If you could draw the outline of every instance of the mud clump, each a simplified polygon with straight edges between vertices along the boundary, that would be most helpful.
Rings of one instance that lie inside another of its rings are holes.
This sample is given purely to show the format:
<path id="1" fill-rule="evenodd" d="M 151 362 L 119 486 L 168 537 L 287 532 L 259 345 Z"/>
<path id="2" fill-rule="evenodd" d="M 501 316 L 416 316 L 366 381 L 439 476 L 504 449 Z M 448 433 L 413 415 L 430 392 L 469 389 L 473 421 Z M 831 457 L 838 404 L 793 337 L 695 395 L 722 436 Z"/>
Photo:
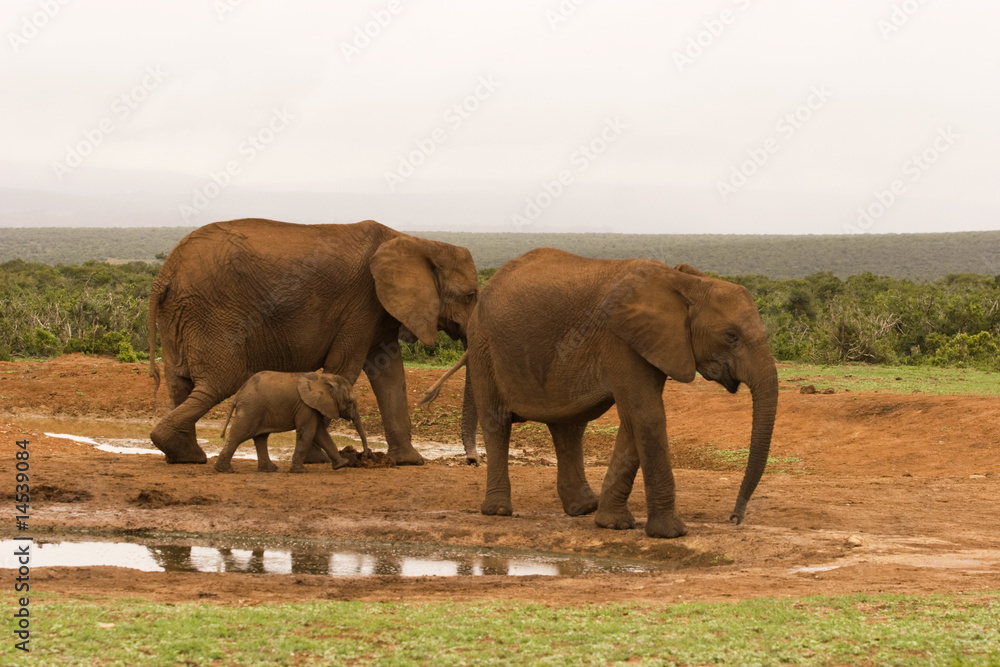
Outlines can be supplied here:
<path id="1" fill-rule="evenodd" d="M 364 456 L 362 452 L 358 452 L 353 446 L 349 445 L 341 450 L 340 453 L 349 463 L 348 467 L 359 468 L 387 468 L 396 467 L 395 461 L 384 452 L 374 451 L 368 456 Z"/>
<path id="2" fill-rule="evenodd" d="M 169 506 L 182 504 L 181 502 L 169 494 L 154 489 L 152 490 L 142 490 L 135 498 L 130 501 L 133 504 L 143 508 L 156 509 Z"/>
<path id="3" fill-rule="evenodd" d="M 35 501 L 62 503 L 73 503 L 84 502 L 91 499 L 92 495 L 89 491 L 65 489 L 56 486 L 40 485 L 31 488 L 31 499 Z"/>

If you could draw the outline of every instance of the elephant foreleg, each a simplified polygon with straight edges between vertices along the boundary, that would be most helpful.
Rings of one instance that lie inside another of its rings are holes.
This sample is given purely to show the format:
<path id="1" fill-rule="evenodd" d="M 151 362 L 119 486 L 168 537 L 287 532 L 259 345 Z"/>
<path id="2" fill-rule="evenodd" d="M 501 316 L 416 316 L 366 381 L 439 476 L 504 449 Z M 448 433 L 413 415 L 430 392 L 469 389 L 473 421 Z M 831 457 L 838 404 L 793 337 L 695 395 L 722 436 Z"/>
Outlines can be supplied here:
<path id="1" fill-rule="evenodd" d="M 554 440 L 557 459 L 557 488 L 565 513 L 571 516 L 593 513 L 598 506 L 598 498 L 591 488 L 586 478 L 583 463 L 582 440 L 587 421 L 547 425 Z"/>
<path id="2" fill-rule="evenodd" d="M 603 482 L 599 505 L 594 521 L 599 527 L 615 529 L 630 529 L 635 527 L 635 520 L 627 505 L 627 500 L 633 487 L 634 481 L 640 465 L 640 460 L 633 442 L 630 429 L 626 424 L 622 424 L 619 428 L 611 460 Z"/>
<path id="3" fill-rule="evenodd" d="M 199 419 L 223 399 L 199 387 L 195 387 L 183 402 L 173 410 L 156 425 L 150 435 L 153 444 L 165 454 L 167 463 L 206 463 L 207 459 L 205 453 L 197 443 L 195 425 Z"/>
<path id="4" fill-rule="evenodd" d="M 315 442 L 319 443 L 330 457 L 332 464 L 332 468 L 336 470 L 350 465 L 350 462 L 341 455 L 332 439 L 326 429 L 320 424 L 316 428 Z"/>
<path id="5" fill-rule="evenodd" d="M 652 537 L 672 538 L 686 534 L 686 527 L 675 511 L 675 483 L 669 457 L 667 442 L 666 419 L 662 398 L 664 376 L 645 364 L 634 366 L 631 373 L 617 377 L 613 389 L 621 421 L 619 432 L 621 437 L 631 440 L 632 448 L 626 446 L 625 440 L 617 441 L 614 455 L 602 492 L 602 505 L 600 515 L 604 521 L 611 523 L 626 512 L 625 502 L 634 480 L 635 462 L 633 456 L 637 457 L 642 471 L 647 510 L 646 534 Z"/>
<path id="6" fill-rule="evenodd" d="M 364 371 L 368 377 L 381 414 L 388 448 L 387 453 L 398 465 L 423 465 L 424 459 L 411 445 L 411 425 L 407 399 L 404 367 L 399 349 L 398 342 L 394 342 L 381 346 L 380 351 L 369 358 L 364 367 Z"/>

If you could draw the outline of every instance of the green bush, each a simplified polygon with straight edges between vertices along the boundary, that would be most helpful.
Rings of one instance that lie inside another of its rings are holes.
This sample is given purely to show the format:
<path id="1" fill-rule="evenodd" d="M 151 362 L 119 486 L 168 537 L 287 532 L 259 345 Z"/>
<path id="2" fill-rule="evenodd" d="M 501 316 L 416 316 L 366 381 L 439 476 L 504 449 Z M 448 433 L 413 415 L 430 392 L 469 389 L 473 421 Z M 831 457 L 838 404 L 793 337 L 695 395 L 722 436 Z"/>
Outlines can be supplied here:
<path id="1" fill-rule="evenodd" d="M 23 347 L 24 352 L 29 356 L 46 357 L 56 356 L 61 352 L 62 346 L 58 338 L 44 327 L 36 327 L 30 334 Z"/>
<path id="2" fill-rule="evenodd" d="M 950 337 L 932 332 L 927 338 L 927 351 L 924 358 L 928 364 L 939 366 L 974 367 L 987 370 L 999 369 L 1000 345 L 998 345 L 998 337 L 990 332 L 983 331 L 972 335 L 960 333 Z"/>
<path id="3" fill-rule="evenodd" d="M 427 346 L 419 341 L 410 344 L 401 342 L 400 345 L 403 361 L 408 362 L 449 366 L 458 361 L 464 352 L 464 347 L 460 341 L 453 340 L 443 332 L 439 332 L 437 342 L 432 346 Z"/>

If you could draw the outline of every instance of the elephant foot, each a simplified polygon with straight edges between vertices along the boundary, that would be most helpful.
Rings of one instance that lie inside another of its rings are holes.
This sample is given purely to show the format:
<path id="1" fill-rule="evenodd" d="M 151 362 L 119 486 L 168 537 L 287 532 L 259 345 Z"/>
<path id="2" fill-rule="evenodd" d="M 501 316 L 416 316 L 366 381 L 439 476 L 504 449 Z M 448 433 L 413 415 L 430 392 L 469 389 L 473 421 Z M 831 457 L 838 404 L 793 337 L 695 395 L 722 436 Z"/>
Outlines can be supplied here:
<path id="1" fill-rule="evenodd" d="M 478 457 L 471 457 L 467 456 L 466 461 L 467 465 L 472 466 L 478 467 L 479 465 L 479 461 Z"/>
<path id="2" fill-rule="evenodd" d="M 620 512 L 613 512 L 600 510 L 594 515 L 595 523 L 598 527 L 616 530 L 625 530 L 634 528 L 636 524 L 634 517 L 627 508 Z"/>
<path id="3" fill-rule="evenodd" d="M 294 473 L 299 474 L 307 472 L 306 468 L 302 464 L 298 465 L 294 465 L 289 469 L 289 473 Z"/>
<path id="4" fill-rule="evenodd" d="M 397 466 L 408 465 L 420 466 L 424 464 L 424 459 L 410 444 L 405 447 L 390 448 L 387 454 L 393 460 Z"/>
<path id="5" fill-rule="evenodd" d="M 278 468 L 277 465 L 272 462 L 268 461 L 267 463 L 258 462 L 258 466 L 257 471 L 263 473 L 270 473 L 277 472 Z"/>
<path id="6" fill-rule="evenodd" d="M 174 434 L 166 436 L 158 426 L 150 434 L 150 439 L 157 448 L 165 454 L 165 459 L 168 464 L 207 464 L 207 456 L 197 443 L 194 433 L 180 435 Z"/>
<path id="7" fill-rule="evenodd" d="M 352 467 L 352 462 L 342 457 L 339 461 L 332 461 L 332 469 L 337 470 L 348 467 Z"/>
<path id="8" fill-rule="evenodd" d="M 223 464 L 221 461 L 217 461 L 214 467 L 217 472 L 222 473 L 232 473 L 234 472 L 230 464 L 228 463 Z"/>
<path id="9" fill-rule="evenodd" d="M 578 494 L 578 497 L 568 498 L 563 498 L 562 502 L 565 513 L 570 516 L 579 516 L 593 513 L 598 507 L 598 498 L 592 491 L 588 494 Z"/>
<path id="10" fill-rule="evenodd" d="M 330 458 L 325 451 L 318 447 L 314 446 L 308 449 L 304 457 L 304 464 L 322 464 L 331 462 Z"/>
<path id="11" fill-rule="evenodd" d="M 673 538 L 685 535 L 687 531 L 685 524 L 675 513 L 664 513 L 649 517 L 646 524 L 645 531 L 648 536 L 659 538 Z"/>
<path id="12" fill-rule="evenodd" d="M 492 499 L 488 498 L 481 504 L 481 513 L 485 515 L 491 515 L 508 516 L 512 515 L 512 505 L 509 498 L 505 499 Z"/>

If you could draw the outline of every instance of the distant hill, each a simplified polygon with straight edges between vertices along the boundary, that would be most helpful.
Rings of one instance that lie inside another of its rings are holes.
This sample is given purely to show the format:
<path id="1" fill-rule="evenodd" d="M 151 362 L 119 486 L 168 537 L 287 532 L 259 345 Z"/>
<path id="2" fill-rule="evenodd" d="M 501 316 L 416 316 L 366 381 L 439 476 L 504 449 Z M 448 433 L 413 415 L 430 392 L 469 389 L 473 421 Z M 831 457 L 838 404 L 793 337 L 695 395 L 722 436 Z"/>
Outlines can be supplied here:
<path id="1" fill-rule="evenodd" d="M 469 247 L 479 268 L 495 267 L 536 247 L 556 247 L 590 257 L 621 258 L 653 258 L 669 264 L 685 263 L 722 275 L 764 275 L 776 278 L 798 278 L 826 270 L 842 278 L 866 272 L 901 278 L 930 280 L 956 273 L 1000 274 L 1000 231 L 922 234 L 812 235 L 653 235 L 593 233 L 537 233 L 410 232 L 416 235 Z M 88 260 L 153 260 L 158 253 L 167 253 L 193 227 L 105 228 L 46 228 L 0 228 L 0 263 L 16 258 L 53 264 L 76 264 Z"/>

